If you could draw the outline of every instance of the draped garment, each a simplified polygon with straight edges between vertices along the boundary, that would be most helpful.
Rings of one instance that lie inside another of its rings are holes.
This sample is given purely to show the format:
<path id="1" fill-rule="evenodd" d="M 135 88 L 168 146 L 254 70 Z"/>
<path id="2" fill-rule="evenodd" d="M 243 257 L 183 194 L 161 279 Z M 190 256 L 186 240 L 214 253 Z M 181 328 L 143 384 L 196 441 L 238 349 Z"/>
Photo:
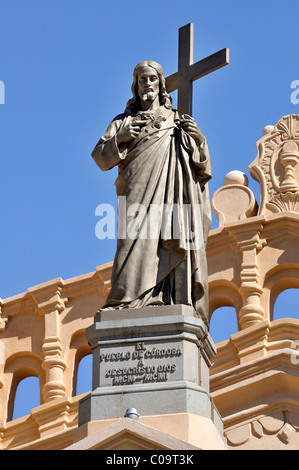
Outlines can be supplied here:
<path id="1" fill-rule="evenodd" d="M 121 114 L 112 121 L 105 134 L 99 141 L 92 154 L 97 165 L 105 172 L 118 164 L 119 172 L 115 184 L 119 200 L 118 213 L 118 239 L 112 274 L 111 290 L 103 309 L 116 309 L 142 307 L 153 305 L 183 304 L 193 306 L 198 315 L 208 324 L 208 300 L 207 267 L 205 247 L 211 223 L 211 214 L 208 181 L 211 177 L 211 169 L 209 152 L 205 138 L 198 147 L 194 139 L 186 133 L 181 126 L 178 111 L 162 106 L 153 113 L 138 113 L 134 115 Z M 145 124 L 136 138 L 128 144 L 117 144 L 116 133 L 134 118 L 144 119 Z"/>

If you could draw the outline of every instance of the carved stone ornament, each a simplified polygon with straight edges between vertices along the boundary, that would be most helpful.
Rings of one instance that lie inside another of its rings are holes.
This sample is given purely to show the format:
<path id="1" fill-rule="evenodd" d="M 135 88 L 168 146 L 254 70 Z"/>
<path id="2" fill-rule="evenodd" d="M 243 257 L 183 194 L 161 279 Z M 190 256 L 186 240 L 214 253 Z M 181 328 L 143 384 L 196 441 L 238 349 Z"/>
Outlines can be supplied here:
<path id="1" fill-rule="evenodd" d="M 290 444 L 292 440 L 294 442 L 297 429 L 293 424 L 288 422 L 290 414 L 288 411 L 277 411 L 272 414 L 272 416 L 265 416 L 253 421 L 234 428 L 225 432 L 225 435 L 229 448 L 234 448 L 245 444 L 253 438 L 258 439 L 264 438 L 271 435 L 282 442 L 286 445 Z M 284 414 L 287 417 L 285 422 Z"/>
<path id="2" fill-rule="evenodd" d="M 275 126 L 265 126 L 263 136 L 257 143 L 257 147 L 258 153 L 256 159 L 249 166 L 250 174 L 261 184 L 261 197 L 259 211 L 259 215 L 264 215 L 282 212 L 299 212 L 299 115 L 292 114 L 282 117 Z"/>
<path id="3" fill-rule="evenodd" d="M 211 202 L 212 208 L 219 222 L 219 227 L 221 227 L 228 223 L 234 222 L 238 220 L 242 220 L 257 215 L 257 204 L 253 193 L 248 186 L 248 177 L 242 172 L 237 170 L 233 170 L 226 175 L 224 179 L 223 186 L 214 193 Z"/>

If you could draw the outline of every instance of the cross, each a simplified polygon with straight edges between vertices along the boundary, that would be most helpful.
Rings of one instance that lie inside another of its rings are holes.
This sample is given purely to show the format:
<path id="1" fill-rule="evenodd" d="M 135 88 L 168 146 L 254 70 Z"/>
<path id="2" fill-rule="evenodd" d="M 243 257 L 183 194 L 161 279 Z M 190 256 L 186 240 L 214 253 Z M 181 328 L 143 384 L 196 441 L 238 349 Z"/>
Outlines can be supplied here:
<path id="1" fill-rule="evenodd" d="M 178 89 L 178 109 L 181 115 L 186 113 L 187 114 L 192 115 L 192 95 L 193 89 L 192 82 L 228 64 L 229 62 L 229 49 L 225 48 L 193 64 L 193 34 L 194 28 L 192 22 L 179 29 L 179 47 L 178 68 L 178 72 L 171 75 L 166 78 L 166 88 L 168 93 Z"/>

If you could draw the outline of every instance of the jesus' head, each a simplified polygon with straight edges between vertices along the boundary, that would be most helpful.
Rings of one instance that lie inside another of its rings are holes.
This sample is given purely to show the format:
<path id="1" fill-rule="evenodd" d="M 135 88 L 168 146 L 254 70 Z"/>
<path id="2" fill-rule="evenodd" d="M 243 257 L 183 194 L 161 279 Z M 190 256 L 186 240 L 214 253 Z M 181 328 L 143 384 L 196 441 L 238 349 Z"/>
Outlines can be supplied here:
<path id="1" fill-rule="evenodd" d="M 164 74 L 161 65 L 154 61 L 144 61 L 135 66 L 133 77 L 132 91 L 133 97 L 127 104 L 126 113 L 130 114 L 135 111 L 142 109 L 142 104 L 154 100 L 159 100 L 159 104 L 171 109 L 172 105 L 172 101 L 166 90 Z"/>

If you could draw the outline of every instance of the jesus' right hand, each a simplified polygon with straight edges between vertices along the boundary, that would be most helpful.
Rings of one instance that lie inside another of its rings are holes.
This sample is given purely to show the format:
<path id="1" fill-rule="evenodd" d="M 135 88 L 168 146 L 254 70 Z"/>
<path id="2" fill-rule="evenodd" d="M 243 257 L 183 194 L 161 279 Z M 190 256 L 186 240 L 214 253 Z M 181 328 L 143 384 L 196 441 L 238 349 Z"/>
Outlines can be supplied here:
<path id="1" fill-rule="evenodd" d="M 131 122 L 118 131 L 116 135 L 117 141 L 118 144 L 125 143 L 127 143 L 131 141 L 137 137 L 141 129 L 145 124 L 145 122 L 141 120 L 132 120 Z"/>

